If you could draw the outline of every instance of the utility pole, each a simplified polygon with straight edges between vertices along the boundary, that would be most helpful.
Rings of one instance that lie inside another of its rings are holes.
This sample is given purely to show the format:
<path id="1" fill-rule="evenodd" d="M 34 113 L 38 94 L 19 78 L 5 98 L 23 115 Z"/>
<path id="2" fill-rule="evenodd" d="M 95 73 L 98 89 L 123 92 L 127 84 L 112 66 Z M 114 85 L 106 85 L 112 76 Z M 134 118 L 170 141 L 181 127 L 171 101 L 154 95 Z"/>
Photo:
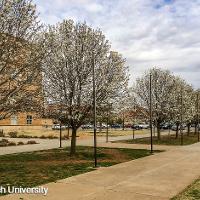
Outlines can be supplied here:
<path id="1" fill-rule="evenodd" d="M 96 84 L 95 77 L 96 79 L 95 72 L 95 63 L 94 52 L 93 54 L 92 63 L 92 67 L 93 83 L 93 115 L 94 125 L 93 123 L 94 129 L 94 166 L 97 167 L 97 140 L 96 133 L 97 129 L 96 116 Z"/>
<path id="2" fill-rule="evenodd" d="M 149 87 L 150 87 L 149 94 L 149 99 L 150 107 L 149 111 L 150 117 L 150 128 L 151 142 L 151 153 L 153 153 L 153 137 L 152 122 L 152 75 L 150 72 L 150 76 Z"/>

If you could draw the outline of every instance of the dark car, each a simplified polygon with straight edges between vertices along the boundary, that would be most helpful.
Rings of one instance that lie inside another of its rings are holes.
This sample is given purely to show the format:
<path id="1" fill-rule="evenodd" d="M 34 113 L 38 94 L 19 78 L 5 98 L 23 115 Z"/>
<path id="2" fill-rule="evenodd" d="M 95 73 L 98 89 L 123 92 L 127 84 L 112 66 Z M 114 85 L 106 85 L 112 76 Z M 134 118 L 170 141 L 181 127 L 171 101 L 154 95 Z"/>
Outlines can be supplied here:
<path id="1" fill-rule="evenodd" d="M 172 127 L 172 125 L 170 124 L 163 124 L 159 127 L 162 129 L 166 130 L 167 129 L 171 129 Z"/>
<path id="2" fill-rule="evenodd" d="M 123 127 L 128 128 L 132 128 L 132 124 L 125 124 L 125 126 Z"/>
<path id="3" fill-rule="evenodd" d="M 113 124 L 112 123 L 111 128 L 120 128 L 123 127 L 119 124 Z"/>

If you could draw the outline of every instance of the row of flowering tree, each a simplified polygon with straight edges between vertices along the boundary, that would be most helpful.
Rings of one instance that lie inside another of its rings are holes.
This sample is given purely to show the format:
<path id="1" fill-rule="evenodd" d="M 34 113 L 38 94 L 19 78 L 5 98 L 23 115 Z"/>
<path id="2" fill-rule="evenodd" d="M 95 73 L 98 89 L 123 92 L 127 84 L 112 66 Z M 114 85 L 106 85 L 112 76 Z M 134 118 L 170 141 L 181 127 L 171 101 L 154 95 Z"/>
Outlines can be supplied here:
<path id="1" fill-rule="evenodd" d="M 50 102 L 54 104 L 52 114 L 53 116 L 63 120 L 67 119 L 69 124 L 72 128 L 71 150 L 71 154 L 76 153 L 76 136 L 77 130 L 91 115 L 93 107 L 93 68 L 95 71 L 95 80 L 97 109 L 100 109 L 102 105 L 108 105 L 126 90 L 128 79 L 128 69 L 125 65 L 125 59 L 117 52 L 111 51 L 111 46 L 109 42 L 105 37 L 101 30 L 98 29 L 94 30 L 85 23 L 75 23 L 71 20 L 66 20 L 54 26 L 42 26 L 38 19 L 36 7 L 31 0 L 4 0 L 0 2 L 0 115 L 1 119 L 18 112 L 29 111 L 43 110 L 45 103 Z M 47 100 L 44 103 L 43 99 Z"/>
<path id="2" fill-rule="evenodd" d="M 188 125 L 188 132 L 190 132 L 191 123 L 198 124 L 198 115 L 197 108 L 199 104 L 196 92 L 192 87 L 179 77 L 175 76 L 169 71 L 156 68 L 152 69 L 137 80 L 135 86 L 129 91 L 127 90 L 129 73 L 124 59 L 121 54 L 115 51 L 111 51 L 111 45 L 101 30 L 92 28 L 85 23 L 75 23 L 71 20 L 65 20 L 55 25 L 49 26 L 42 26 L 38 19 L 36 7 L 31 0 L 5 0 L 0 2 L 0 119 L 10 115 L 16 112 L 26 111 L 43 111 L 44 105 L 50 102 L 53 104 L 52 117 L 65 121 L 72 127 L 71 152 L 72 156 L 76 151 L 76 139 L 77 129 L 88 120 L 92 116 L 93 104 L 93 76 L 95 72 L 95 88 L 97 107 L 98 113 L 107 112 L 111 108 L 118 112 L 128 107 L 138 108 L 138 107 L 149 110 L 149 73 L 152 73 L 153 111 L 153 115 L 155 124 L 158 130 L 158 137 L 160 137 L 160 125 L 164 122 L 174 122 L 177 126 L 177 134 L 182 121 Z"/>
<path id="3" fill-rule="evenodd" d="M 179 77 L 174 75 L 168 70 L 163 70 L 159 68 L 153 68 L 148 71 L 141 77 L 137 79 L 135 84 L 132 89 L 132 95 L 134 98 L 136 104 L 140 106 L 149 110 L 150 104 L 150 73 L 152 77 L 152 102 L 153 120 L 157 128 L 158 138 L 160 140 L 160 130 L 161 124 L 166 123 L 172 123 L 176 125 L 176 137 L 178 137 L 178 132 L 183 124 L 187 125 L 188 129 L 188 135 L 190 132 L 190 128 L 192 124 L 195 124 L 195 131 L 197 131 L 198 119 L 199 111 L 199 104 L 198 91 L 194 90 L 194 88 L 184 80 Z"/>

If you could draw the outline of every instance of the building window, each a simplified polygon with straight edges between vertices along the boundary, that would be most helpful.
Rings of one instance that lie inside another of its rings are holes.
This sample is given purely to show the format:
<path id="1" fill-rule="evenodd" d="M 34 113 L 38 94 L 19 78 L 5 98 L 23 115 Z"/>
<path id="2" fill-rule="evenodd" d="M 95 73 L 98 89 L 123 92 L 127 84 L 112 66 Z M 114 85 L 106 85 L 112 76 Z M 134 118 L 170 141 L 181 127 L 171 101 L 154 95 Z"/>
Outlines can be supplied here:
<path id="1" fill-rule="evenodd" d="M 32 116 L 31 115 L 27 115 L 27 124 L 32 124 Z"/>
<path id="2" fill-rule="evenodd" d="M 18 123 L 18 119 L 17 115 L 12 115 L 11 118 L 11 125 L 17 125 Z"/>

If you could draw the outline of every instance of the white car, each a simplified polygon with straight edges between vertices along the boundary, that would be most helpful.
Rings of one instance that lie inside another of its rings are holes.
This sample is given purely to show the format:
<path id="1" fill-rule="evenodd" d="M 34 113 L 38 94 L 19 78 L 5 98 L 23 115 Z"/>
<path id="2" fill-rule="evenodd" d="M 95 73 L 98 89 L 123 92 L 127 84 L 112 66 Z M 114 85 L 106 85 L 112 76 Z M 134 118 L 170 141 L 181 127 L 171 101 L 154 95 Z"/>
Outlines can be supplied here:
<path id="1" fill-rule="evenodd" d="M 177 130 L 177 126 L 175 125 L 173 125 L 171 129 L 174 131 L 176 131 Z M 185 130 L 185 126 L 183 124 L 182 126 L 182 130 Z M 181 128 L 181 126 L 179 126 L 178 129 L 179 131 Z"/>
<path id="2" fill-rule="evenodd" d="M 149 124 L 139 124 L 138 126 L 143 129 L 148 129 L 149 128 Z"/>
<path id="3" fill-rule="evenodd" d="M 89 124 L 84 124 L 86 125 L 82 125 L 81 128 L 84 129 L 92 129 L 93 127 L 93 125 Z"/>
<path id="4" fill-rule="evenodd" d="M 60 124 L 56 124 L 52 126 L 52 130 L 60 130 Z M 68 128 L 68 126 L 62 125 L 61 128 L 63 130 Z"/>

